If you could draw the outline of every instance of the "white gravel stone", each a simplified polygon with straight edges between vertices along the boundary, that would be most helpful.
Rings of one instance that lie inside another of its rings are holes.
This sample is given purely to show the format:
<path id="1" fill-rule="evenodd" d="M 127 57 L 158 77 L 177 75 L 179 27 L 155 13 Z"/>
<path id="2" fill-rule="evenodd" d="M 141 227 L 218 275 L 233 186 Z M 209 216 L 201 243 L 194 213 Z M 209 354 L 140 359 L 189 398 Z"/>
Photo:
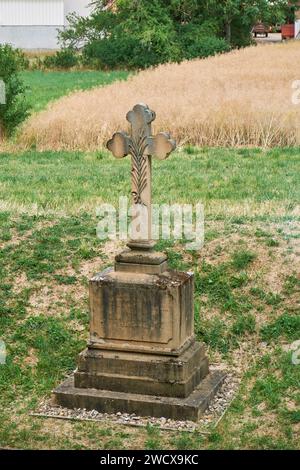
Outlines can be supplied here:
<path id="1" fill-rule="evenodd" d="M 224 414 L 238 391 L 240 379 L 232 373 L 228 373 L 223 385 L 211 403 L 209 407 L 197 423 L 189 421 L 177 421 L 163 417 L 159 418 L 149 417 L 142 417 L 132 414 L 117 412 L 116 414 L 100 413 L 96 410 L 76 409 L 72 410 L 53 405 L 49 402 L 42 403 L 38 409 L 34 414 L 35 416 L 82 420 L 105 421 L 106 423 L 145 427 L 149 424 L 159 426 L 161 429 L 194 432 L 196 430 L 199 432 L 203 431 L 207 432 L 217 424 Z"/>

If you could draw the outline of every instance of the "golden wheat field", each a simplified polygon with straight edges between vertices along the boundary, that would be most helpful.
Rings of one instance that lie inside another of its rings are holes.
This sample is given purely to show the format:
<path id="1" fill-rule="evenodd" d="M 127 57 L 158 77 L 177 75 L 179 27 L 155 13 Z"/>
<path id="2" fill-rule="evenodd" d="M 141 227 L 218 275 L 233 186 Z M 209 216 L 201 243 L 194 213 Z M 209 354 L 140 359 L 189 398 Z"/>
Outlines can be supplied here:
<path id="1" fill-rule="evenodd" d="M 44 111 L 31 117 L 24 126 L 18 138 L 19 144 L 26 147 L 34 145 L 39 149 L 95 149 L 101 147 L 115 130 L 126 129 L 125 114 L 135 103 L 142 102 L 148 104 L 157 114 L 154 131 L 169 130 L 179 144 L 190 144 L 204 146 L 260 146 L 264 147 L 300 145 L 300 106 L 292 103 L 293 90 L 292 85 L 295 80 L 300 80 L 300 41 L 286 43 L 255 46 L 207 59 L 165 65 L 133 75 L 127 82 L 116 82 L 111 85 L 82 92 L 76 92 L 53 103 Z"/>

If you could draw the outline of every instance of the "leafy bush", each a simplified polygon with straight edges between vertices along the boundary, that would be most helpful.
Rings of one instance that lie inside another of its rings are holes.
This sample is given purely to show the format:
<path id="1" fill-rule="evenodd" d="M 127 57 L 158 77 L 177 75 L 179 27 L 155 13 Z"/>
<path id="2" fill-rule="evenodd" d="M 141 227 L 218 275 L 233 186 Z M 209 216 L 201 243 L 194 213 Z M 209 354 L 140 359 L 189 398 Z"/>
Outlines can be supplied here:
<path id="1" fill-rule="evenodd" d="M 163 62 L 172 62 L 186 59 L 201 58 L 205 58 L 220 53 L 228 52 L 231 46 L 223 39 L 212 36 L 208 37 L 202 36 L 193 41 L 187 41 L 185 36 L 179 43 L 172 47 L 165 48 L 161 48 L 158 41 L 152 41 L 150 46 L 132 36 L 125 35 L 122 37 L 110 37 L 105 39 L 92 41 L 83 49 L 83 64 L 98 68 L 117 68 L 121 67 L 130 68 L 145 68 L 157 65 Z"/>
<path id="2" fill-rule="evenodd" d="M 86 63 L 104 67 L 144 68 L 166 62 L 173 62 L 200 57 L 206 57 L 220 53 L 229 51 L 231 47 L 242 47 L 248 45 L 252 42 L 251 29 L 258 20 L 276 23 L 282 18 L 288 0 L 283 0 L 279 2 L 271 2 L 267 0 L 231 0 L 227 2 L 200 0 L 140 0 L 136 1 L 128 0 L 116 0 L 112 9 L 109 0 L 94 0 L 92 14 L 85 19 L 75 14 L 68 15 L 68 28 L 58 33 L 62 45 L 80 49 L 84 47 L 84 58 Z"/>
<path id="3" fill-rule="evenodd" d="M 189 59 L 198 58 L 207 58 L 207 57 L 226 52 L 229 52 L 231 48 L 227 41 L 223 39 L 211 36 L 212 37 L 204 37 L 200 38 L 192 44 L 186 49 L 185 58 Z"/>
<path id="4" fill-rule="evenodd" d="M 29 68 L 30 64 L 29 59 L 25 56 L 24 52 L 20 49 L 16 48 L 17 49 L 14 49 L 15 56 L 18 66 L 20 70 L 27 69 Z"/>
<path id="5" fill-rule="evenodd" d="M 74 16 L 69 17 L 70 28 L 59 35 L 64 44 L 73 47 L 83 48 L 83 60 L 85 65 L 94 66 L 98 68 L 145 68 L 167 62 L 176 62 L 186 59 L 201 57 L 205 57 L 230 50 L 230 45 L 223 39 L 217 37 L 219 30 L 215 20 L 204 20 L 192 22 L 186 22 L 184 18 L 180 19 L 174 18 L 168 6 L 162 0 L 132 2 L 126 0 L 118 3 L 118 12 L 103 12 L 100 8 L 84 21 Z"/>
<path id="6" fill-rule="evenodd" d="M 116 38 L 112 37 L 104 40 L 99 40 L 92 42 L 85 47 L 83 51 L 83 60 L 85 65 L 87 65 L 98 68 L 108 68 L 112 69 L 117 68 L 124 68 L 128 69 L 139 68 L 143 69 L 148 67 L 157 65 L 162 62 L 175 61 L 179 59 L 179 53 L 168 51 L 161 53 L 158 50 L 158 45 L 153 43 L 150 47 L 135 39 L 134 37 L 125 36 L 122 38 L 118 37 Z"/>
<path id="7" fill-rule="evenodd" d="M 9 45 L 0 45 L 0 79 L 5 83 L 5 103 L 0 104 L 0 130 L 1 134 L 10 136 L 19 124 L 25 120 L 29 113 L 30 105 L 26 102 L 25 97 L 26 88 L 19 76 L 18 73 L 27 63 L 24 55 L 19 49 L 14 49 Z"/>
<path id="8" fill-rule="evenodd" d="M 124 2 L 117 15 L 112 14 L 110 15 L 105 14 L 102 19 L 100 14 L 90 21 L 95 23 L 95 28 L 102 28 L 101 33 L 94 38 L 90 38 L 83 50 L 83 54 L 85 63 L 98 65 L 98 67 L 104 67 L 115 68 L 119 67 L 130 68 L 144 68 L 166 62 L 180 60 L 181 55 L 180 46 L 176 38 L 176 30 L 168 13 L 158 0 L 150 2 Z"/>
<path id="9" fill-rule="evenodd" d="M 218 30 L 213 21 L 207 21 L 201 24 L 199 23 L 190 23 L 181 25 L 178 31 L 178 35 L 183 59 L 203 58 L 220 53 L 227 52 L 231 49 L 229 43 L 224 39 L 217 37 L 217 32 Z"/>
<path id="10" fill-rule="evenodd" d="M 66 69 L 71 68 L 79 64 L 79 58 L 77 54 L 70 48 L 64 48 L 61 50 L 56 52 L 56 54 L 51 56 L 48 56 L 44 59 L 43 64 L 46 68 L 57 68 Z"/>
<path id="11" fill-rule="evenodd" d="M 83 63 L 86 65 L 101 69 L 102 68 L 116 68 L 121 66 L 125 66 L 129 68 L 134 66 L 134 62 L 132 58 L 136 44 L 134 42 L 130 37 L 127 37 L 122 40 L 115 38 L 108 38 L 104 40 L 97 40 L 92 42 L 85 47 L 83 51 Z"/>

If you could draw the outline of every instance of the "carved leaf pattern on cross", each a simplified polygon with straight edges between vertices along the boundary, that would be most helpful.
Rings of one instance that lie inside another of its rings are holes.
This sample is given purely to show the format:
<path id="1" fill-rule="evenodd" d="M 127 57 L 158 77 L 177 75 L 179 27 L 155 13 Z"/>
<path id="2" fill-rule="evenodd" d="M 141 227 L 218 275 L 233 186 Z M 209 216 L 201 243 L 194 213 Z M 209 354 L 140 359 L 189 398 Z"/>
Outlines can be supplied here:
<path id="1" fill-rule="evenodd" d="M 155 120 L 156 116 L 155 112 L 151 111 L 147 105 L 142 104 L 138 104 L 125 116 L 131 125 L 131 136 L 124 132 L 117 132 L 107 144 L 108 151 L 111 151 L 116 158 L 123 158 L 130 154 L 132 158 L 132 196 L 135 204 L 148 204 L 143 197 L 144 192 L 148 189 L 150 194 L 151 188 L 151 156 L 155 157 L 161 160 L 166 159 L 169 155 L 176 147 L 175 141 L 171 139 L 169 133 L 160 133 L 153 137 L 151 134 L 151 123 Z"/>

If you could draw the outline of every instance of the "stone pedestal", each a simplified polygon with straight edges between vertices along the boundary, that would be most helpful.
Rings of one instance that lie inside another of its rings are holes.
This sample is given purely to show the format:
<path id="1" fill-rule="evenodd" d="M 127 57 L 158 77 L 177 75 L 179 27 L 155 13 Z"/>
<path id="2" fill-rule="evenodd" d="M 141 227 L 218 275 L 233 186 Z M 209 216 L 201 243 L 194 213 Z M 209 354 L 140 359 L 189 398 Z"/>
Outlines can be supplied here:
<path id="1" fill-rule="evenodd" d="M 79 355 L 78 367 L 73 376 L 54 391 L 55 402 L 63 406 L 90 409 L 95 409 L 101 412 L 119 412 L 136 413 L 137 415 L 196 420 L 207 407 L 211 399 L 224 379 L 224 373 L 209 373 L 209 367 L 204 345 L 195 341 L 194 333 L 193 282 L 193 274 L 172 271 L 167 269 L 167 257 L 161 253 L 127 250 L 116 257 L 115 267 L 96 275 L 90 282 L 90 338 L 87 349 Z"/>

